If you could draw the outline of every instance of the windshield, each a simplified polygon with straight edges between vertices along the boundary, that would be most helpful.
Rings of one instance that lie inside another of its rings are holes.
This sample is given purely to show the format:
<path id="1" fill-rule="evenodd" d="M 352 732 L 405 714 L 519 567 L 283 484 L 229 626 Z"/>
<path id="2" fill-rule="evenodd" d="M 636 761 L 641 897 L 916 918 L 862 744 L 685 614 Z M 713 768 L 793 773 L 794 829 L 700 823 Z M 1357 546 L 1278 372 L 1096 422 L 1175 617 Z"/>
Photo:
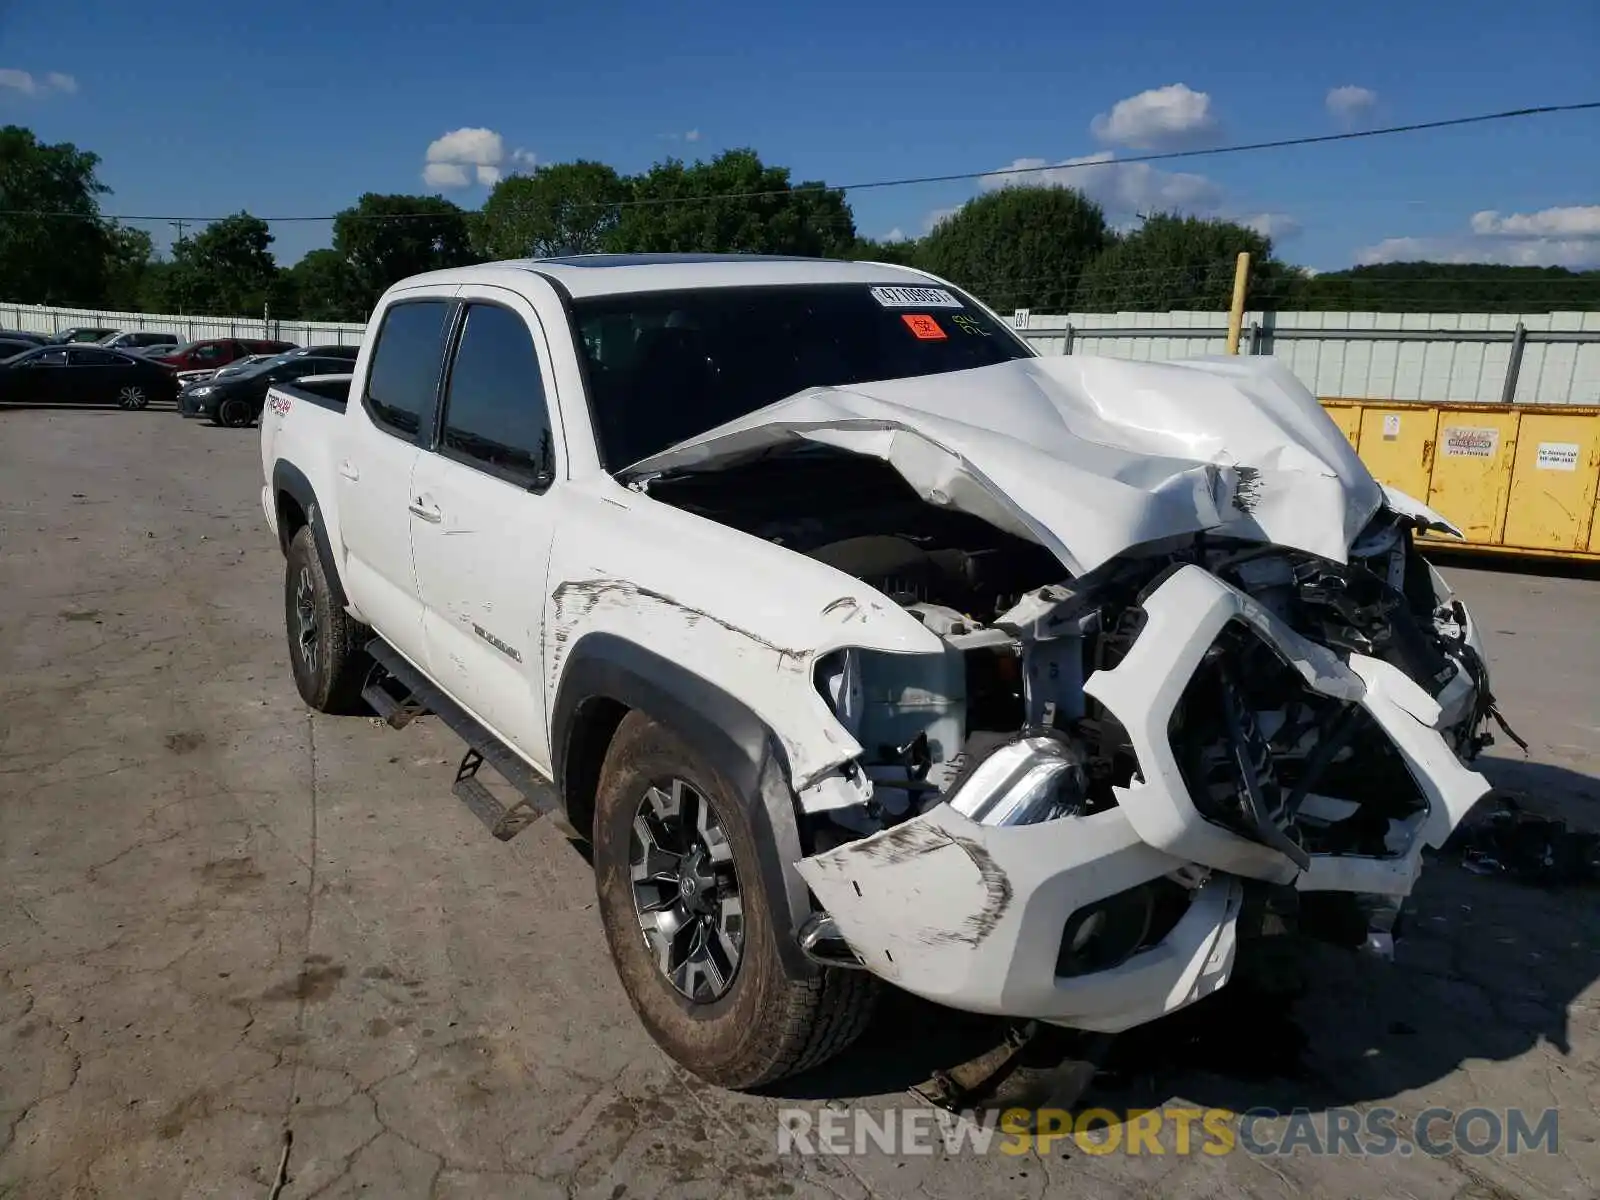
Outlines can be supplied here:
<path id="1" fill-rule="evenodd" d="M 845 385 L 970 369 L 1032 355 L 1014 334 L 957 293 L 941 288 L 836 284 L 643 293 L 574 301 L 578 340 L 586 361 L 597 436 L 603 465 L 614 471 L 726 422 L 811 387 Z"/>

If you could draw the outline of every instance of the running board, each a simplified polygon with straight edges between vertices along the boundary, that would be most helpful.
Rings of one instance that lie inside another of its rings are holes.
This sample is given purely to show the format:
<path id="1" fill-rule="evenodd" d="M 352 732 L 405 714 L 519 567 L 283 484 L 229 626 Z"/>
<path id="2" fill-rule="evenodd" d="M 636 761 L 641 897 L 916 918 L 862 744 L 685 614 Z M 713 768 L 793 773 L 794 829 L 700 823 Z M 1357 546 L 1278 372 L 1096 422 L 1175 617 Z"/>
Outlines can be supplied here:
<path id="1" fill-rule="evenodd" d="M 546 814 L 559 814 L 559 801 L 550 783 L 380 638 L 373 639 L 365 648 L 375 665 L 361 694 L 382 720 L 398 729 L 424 713 L 432 712 L 469 745 L 451 790 L 498 840 L 507 841 Z M 476 777 L 484 763 L 493 767 L 523 798 L 508 808 Z"/>

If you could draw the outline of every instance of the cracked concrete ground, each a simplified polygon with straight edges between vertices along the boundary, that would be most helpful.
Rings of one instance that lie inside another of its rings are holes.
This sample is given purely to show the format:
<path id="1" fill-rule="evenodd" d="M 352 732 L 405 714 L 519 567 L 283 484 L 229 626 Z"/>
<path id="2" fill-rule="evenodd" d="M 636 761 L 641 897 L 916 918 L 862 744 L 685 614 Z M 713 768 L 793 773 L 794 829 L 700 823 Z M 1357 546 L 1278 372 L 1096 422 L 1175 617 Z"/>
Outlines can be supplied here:
<path id="1" fill-rule="evenodd" d="M 1374 1159 L 1092 1155 L 1069 1146 L 1041 1156 L 780 1158 L 774 1130 L 778 1107 L 915 1105 L 905 1088 L 954 1060 L 961 1022 L 899 999 L 850 1060 L 757 1098 L 703 1086 L 663 1058 L 639 1028 L 607 962 L 585 862 L 545 823 L 497 844 L 448 792 L 460 744 L 430 718 L 399 734 L 360 719 L 308 716 L 284 665 L 280 561 L 257 512 L 257 437 L 146 413 L 0 411 L 0 1015 L 0 1197 L 120 1197 L 305 1197 L 944 1196 L 1593 1197 L 1600 1189 L 1600 940 L 1593 892 L 1549 893 L 1434 863 L 1418 896 L 1414 931 L 1393 967 L 1328 951 L 1311 956 L 1316 989 L 1289 1014 L 1220 1010 L 1143 1033 L 1092 1099 L 1119 1108 L 1176 1102 L 1233 1107 L 1559 1107 L 1559 1153 Z M 1534 748 L 1492 764 L 1501 784 L 1593 828 L 1600 701 L 1600 588 L 1587 580 L 1459 568 L 1448 571 L 1489 631 L 1503 706 Z"/>

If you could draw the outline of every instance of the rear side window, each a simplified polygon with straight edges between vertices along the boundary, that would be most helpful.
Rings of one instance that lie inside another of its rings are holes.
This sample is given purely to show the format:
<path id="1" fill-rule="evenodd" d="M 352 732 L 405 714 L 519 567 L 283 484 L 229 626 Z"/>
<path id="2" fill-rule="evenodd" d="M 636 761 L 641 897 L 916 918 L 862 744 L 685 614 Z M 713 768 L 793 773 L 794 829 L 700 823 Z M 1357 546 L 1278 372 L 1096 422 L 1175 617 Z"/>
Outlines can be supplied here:
<path id="1" fill-rule="evenodd" d="M 533 340 L 524 319 L 508 309 L 477 303 L 468 307 L 464 327 L 450 372 L 440 448 L 445 454 L 521 486 L 543 490 L 554 478 L 553 441 L 544 386 Z"/>
<path id="2" fill-rule="evenodd" d="M 421 300 L 395 304 L 386 311 L 368 374 L 365 402 L 370 415 L 382 427 L 395 434 L 409 438 L 415 437 L 426 416 L 431 413 L 439 376 L 450 305 L 446 300 Z"/>
<path id="3" fill-rule="evenodd" d="M 69 353 L 69 361 L 72 365 L 89 366 L 119 365 L 126 361 L 114 353 L 102 350 L 82 348 L 74 348 Z"/>

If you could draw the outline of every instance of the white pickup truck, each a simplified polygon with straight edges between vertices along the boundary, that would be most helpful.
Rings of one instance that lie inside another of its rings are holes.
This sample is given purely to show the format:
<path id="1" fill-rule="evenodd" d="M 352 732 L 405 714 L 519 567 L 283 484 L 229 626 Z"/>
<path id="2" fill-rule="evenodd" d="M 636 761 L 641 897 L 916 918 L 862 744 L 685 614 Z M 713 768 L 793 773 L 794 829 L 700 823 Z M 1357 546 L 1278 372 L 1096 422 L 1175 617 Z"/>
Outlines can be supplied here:
<path id="1" fill-rule="evenodd" d="M 1489 785 L 1470 767 L 1495 707 L 1471 617 L 1418 553 L 1415 532 L 1449 525 L 1426 506 L 1377 484 L 1311 394 L 1271 358 L 1152 363 L 1037 355 L 993 313 L 949 283 L 899 266 L 754 257 L 603 255 L 492 264 L 409 278 L 381 297 L 352 376 L 273 388 L 262 419 L 263 510 L 287 558 L 285 612 L 294 678 L 307 704 L 327 713 L 370 706 L 395 725 L 433 711 L 469 744 L 455 790 L 502 839 L 547 812 L 592 846 L 600 911 L 618 974 L 644 1024 L 668 1053 L 709 1081 L 745 1088 L 809 1067 L 842 1050 L 863 1027 L 877 978 L 954 1008 L 1104 1035 L 1152 1021 L 1222 987 L 1258 936 L 1330 909 L 1356 918 L 1354 942 L 1382 947 L 1427 846 L 1439 846 Z M 475 777 L 486 761 L 523 797 L 509 808 Z"/>

